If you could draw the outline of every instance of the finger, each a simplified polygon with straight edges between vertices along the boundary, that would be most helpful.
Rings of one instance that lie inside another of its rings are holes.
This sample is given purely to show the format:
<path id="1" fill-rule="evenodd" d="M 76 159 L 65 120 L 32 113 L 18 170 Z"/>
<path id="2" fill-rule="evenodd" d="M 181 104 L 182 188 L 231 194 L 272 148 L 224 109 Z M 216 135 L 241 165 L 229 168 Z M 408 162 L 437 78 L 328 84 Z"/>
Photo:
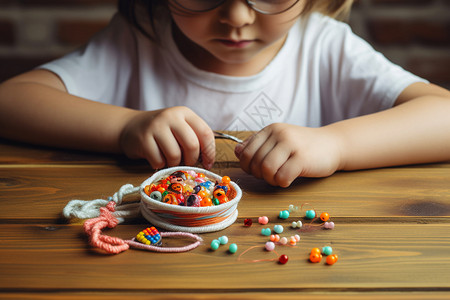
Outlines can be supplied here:
<path id="1" fill-rule="evenodd" d="M 251 174 L 258 178 L 263 178 L 263 169 L 267 171 L 266 169 L 271 169 L 271 160 L 266 157 L 271 153 L 276 145 L 276 140 L 272 139 L 269 137 L 256 151 L 252 158 L 249 166 Z M 275 173 L 272 168 L 273 175 Z"/>
<path id="2" fill-rule="evenodd" d="M 286 161 L 278 170 L 274 177 L 275 184 L 283 187 L 287 187 L 301 174 L 302 170 L 302 163 L 301 158 L 297 155 L 291 155 Z"/>
<path id="3" fill-rule="evenodd" d="M 195 116 L 186 120 L 196 135 L 200 146 L 200 152 L 202 164 L 206 169 L 210 169 L 213 165 L 215 160 L 215 143 L 214 134 L 212 130 L 205 121 L 196 115 Z M 197 154 L 197 159 L 199 156 Z"/>
<path id="4" fill-rule="evenodd" d="M 166 162 L 154 138 L 152 137 L 146 141 L 144 152 L 144 157 L 154 169 L 159 169 L 163 168 L 166 164 Z"/>
<path id="5" fill-rule="evenodd" d="M 155 136 L 155 140 L 157 144 L 165 159 L 167 166 L 171 167 L 172 166 L 176 166 L 181 163 L 182 153 L 179 145 L 177 141 L 169 127 L 167 127 L 158 132 Z"/>
<path id="6" fill-rule="evenodd" d="M 266 140 L 267 134 L 263 130 L 253 135 L 243 142 L 241 147 L 243 147 L 239 155 L 240 165 L 243 170 L 248 173 L 251 173 L 251 167 L 252 160 L 254 156 L 257 151 L 263 144 Z"/>
<path id="7" fill-rule="evenodd" d="M 181 148 L 183 160 L 186 165 L 194 165 L 197 161 L 199 156 L 200 150 L 200 145 L 197 136 L 191 127 L 188 124 L 182 123 L 172 129 L 172 132 L 178 143 Z"/>
<path id="8" fill-rule="evenodd" d="M 260 165 L 261 165 L 261 176 L 264 180 L 270 184 L 275 186 L 279 185 L 276 179 L 276 175 L 281 167 L 285 165 L 286 162 L 290 159 L 291 153 L 287 148 L 277 144 L 264 158 Z M 295 166 L 290 166 L 293 167 Z"/>

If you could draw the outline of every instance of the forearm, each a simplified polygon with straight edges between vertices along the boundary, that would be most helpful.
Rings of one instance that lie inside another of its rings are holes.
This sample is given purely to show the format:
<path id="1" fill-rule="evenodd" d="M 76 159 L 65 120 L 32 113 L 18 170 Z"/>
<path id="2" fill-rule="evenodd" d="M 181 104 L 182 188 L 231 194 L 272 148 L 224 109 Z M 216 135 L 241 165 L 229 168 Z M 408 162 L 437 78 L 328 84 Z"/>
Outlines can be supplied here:
<path id="1" fill-rule="evenodd" d="M 68 94 L 64 92 L 40 83 L 26 82 L 12 82 L 0 86 L 0 135 L 7 138 L 45 145 L 106 152 L 120 152 L 119 141 L 120 133 L 124 125 L 136 112 L 132 110 L 82 99 Z"/>
<path id="2" fill-rule="evenodd" d="M 324 127 L 338 137 L 341 155 L 341 163 L 339 169 L 344 170 L 350 170 L 419 163 L 423 163 L 450 160 L 450 100 L 443 97 L 433 96 L 425 96 L 407 102 L 388 110 L 374 114 L 343 121 Z"/>

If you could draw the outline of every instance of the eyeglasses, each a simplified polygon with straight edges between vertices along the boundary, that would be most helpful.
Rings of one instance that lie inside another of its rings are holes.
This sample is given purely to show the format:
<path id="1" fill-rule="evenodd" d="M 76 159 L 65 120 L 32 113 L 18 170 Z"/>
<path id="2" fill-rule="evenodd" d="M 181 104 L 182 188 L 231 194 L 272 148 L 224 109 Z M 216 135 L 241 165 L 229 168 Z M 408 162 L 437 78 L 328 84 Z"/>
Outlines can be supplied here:
<path id="1" fill-rule="evenodd" d="M 294 6 L 300 0 L 246 0 L 247 4 L 254 10 L 260 13 L 270 15 L 279 14 L 288 10 Z M 227 0 L 173 0 L 179 7 L 188 11 L 195 12 L 205 12 L 216 8 L 223 4 Z"/>

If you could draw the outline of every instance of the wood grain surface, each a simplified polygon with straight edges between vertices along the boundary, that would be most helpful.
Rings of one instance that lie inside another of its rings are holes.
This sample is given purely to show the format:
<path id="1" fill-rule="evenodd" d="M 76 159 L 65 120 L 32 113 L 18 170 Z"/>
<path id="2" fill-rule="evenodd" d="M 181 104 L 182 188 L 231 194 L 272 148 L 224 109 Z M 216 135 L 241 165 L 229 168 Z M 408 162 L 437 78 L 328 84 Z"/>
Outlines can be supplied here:
<path id="1" fill-rule="evenodd" d="M 450 163 L 445 163 L 337 173 L 327 178 L 310 179 L 300 178 L 288 189 L 273 187 L 243 172 L 233 154 L 234 142 L 218 140 L 214 172 L 231 177 L 244 191 L 239 205 L 239 216 L 235 224 L 220 232 L 200 234 L 205 243 L 190 252 L 179 254 L 161 254 L 132 249 L 117 255 L 108 255 L 90 246 L 79 222 L 69 222 L 62 218 L 61 211 L 70 199 L 90 200 L 109 197 L 127 182 L 137 187 L 154 172 L 146 162 L 129 160 L 123 157 L 33 146 L 2 140 L 0 144 L 0 299 L 124 299 L 133 297 L 161 299 L 305 299 L 328 297 L 336 299 L 450 299 Z M 294 212 L 288 220 L 277 219 L 279 211 L 287 209 L 290 204 L 329 213 L 336 226 L 335 230 L 325 230 L 316 222 L 300 230 L 289 227 L 292 221 L 301 220 L 306 223 L 302 212 Z M 265 237 L 261 235 L 261 228 L 272 228 L 276 223 L 284 226 L 283 237 L 300 234 L 301 240 L 295 247 L 278 245 L 275 252 L 264 251 Z M 308 254 L 312 247 L 332 246 L 340 261 L 333 265 L 308 263 Z M 127 239 L 149 225 L 145 219 L 139 218 L 105 231 L 109 235 Z M 229 242 L 238 244 L 238 253 L 229 254 L 227 244 L 212 252 L 209 243 L 222 235 L 228 236 Z M 191 241 L 173 238 L 164 240 L 164 246 L 181 246 Z M 279 254 L 287 254 L 290 260 L 284 266 L 276 262 Z M 271 222 L 264 226 L 257 223 L 257 217 L 267 215 Z M 250 227 L 243 226 L 244 218 L 252 218 L 254 224 Z M 137 196 L 129 196 L 124 202 L 138 201 Z"/>

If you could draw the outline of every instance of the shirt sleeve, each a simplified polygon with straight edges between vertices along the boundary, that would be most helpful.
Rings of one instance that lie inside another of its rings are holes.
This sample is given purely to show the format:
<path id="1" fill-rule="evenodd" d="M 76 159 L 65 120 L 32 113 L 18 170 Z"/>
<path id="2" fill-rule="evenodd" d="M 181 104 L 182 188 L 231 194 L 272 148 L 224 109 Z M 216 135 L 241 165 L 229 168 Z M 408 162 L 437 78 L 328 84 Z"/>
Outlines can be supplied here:
<path id="1" fill-rule="evenodd" d="M 428 82 L 416 76 L 391 62 L 384 56 L 375 50 L 365 41 L 353 33 L 348 25 L 331 19 L 327 18 L 319 36 L 323 52 L 321 59 L 321 82 L 322 104 L 322 120 L 327 124 L 342 120 L 372 113 L 387 109 L 393 106 L 400 93 L 407 87 L 416 82 Z"/>
<path id="2" fill-rule="evenodd" d="M 135 36 L 132 31 L 131 27 L 121 16 L 117 14 L 112 19 L 110 23 L 105 29 L 98 33 L 84 46 L 56 60 L 40 66 L 37 68 L 49 70 L 53 72 L 60 77 L 69 93 L 83 98 L 100 102 L 123 106 L 127 106 L 127 95 L 133 87 L 132 69 L 135 64 L 136 55 L 134 55 L 136 48 Z"/>

